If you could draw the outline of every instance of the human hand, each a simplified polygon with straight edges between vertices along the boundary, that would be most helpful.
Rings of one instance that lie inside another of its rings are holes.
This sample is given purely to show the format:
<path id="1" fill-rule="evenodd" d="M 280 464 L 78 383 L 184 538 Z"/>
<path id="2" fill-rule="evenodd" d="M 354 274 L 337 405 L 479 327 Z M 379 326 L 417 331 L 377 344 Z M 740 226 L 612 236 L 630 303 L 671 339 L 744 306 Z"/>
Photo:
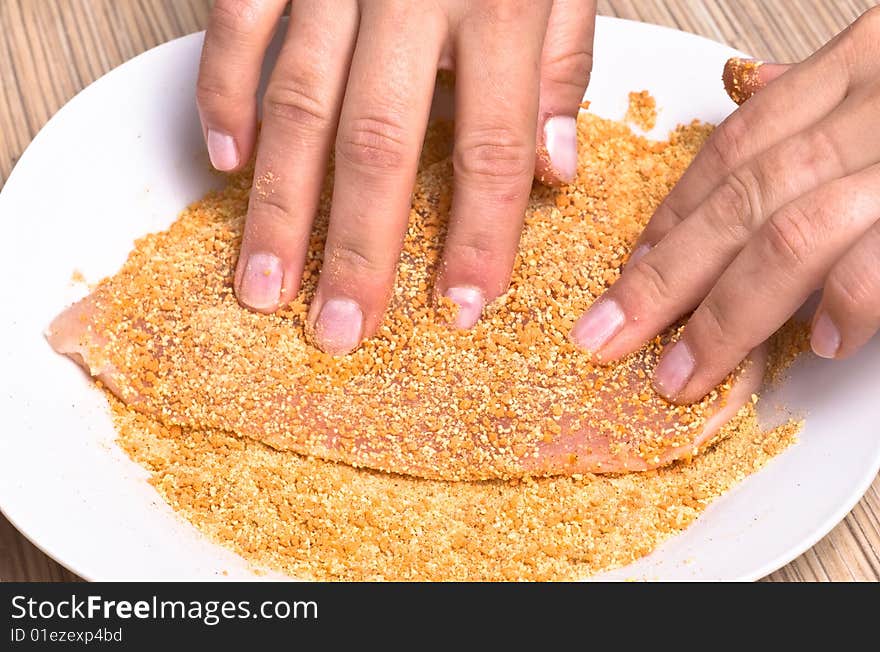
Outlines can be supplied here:
<path id="1" fill-rule="evenodd" d="M 334 355 L 348 353 L 379 327 L 392 285 L 410 210 L 411 195 L 438 68 L 456 69 L 454 195 L 437 292 L 459 304 L 456 327 L 469 328 L 478 320 L 485 305 L 503 293 L 508 285 L 533 176 L 552 183 L 573 179 L 577 162 L 575 118 L 589 77 L 595 4 L 592 0 L 495 0 L 475 3 L 462 0 L 405 1 L 389 0 L 294 0 L 288 30 L 263 101 L 263 123 L 254 171 L 261 191 L 252 193 L 233 287 L 241 304 L 267 314 L 290 302 L 299 291 L 312 226 L 331 148 L 335 139 L 335 183 L 322 272 L 308 318 L 318 345 Z M 211 160 L 216 168 L 230 172 L 244 166 L 255 148 L 257 115 L 256 94 L 263 57 L 287 2 L 283 0 L 217 0 L 207 32 L 199 77 L 198 102 Z"/>
<path id="2" fill-rule="evenodd" d="M 748 82 L 757 86 L 771 82 L 728 118 L 714 132 L 680 181 L 659 207 L 637 243 L 621 278 L 574 324 L 572 341 L 606 361 L 623 357 L 692 310 L 679 340 L 667 347 L 654 373 L 654 387 L 668 400 L 686 404 L 701 398 L 776 330 L 819 288 L 825 287 L 812 323 L 811 347 L 817 355 L 830 358 L 846 357 L 866 342 L 880 325 L 880 102 L 880 9 L 872 9 L 806 61 L 790 67 L 768 66 Z"/>

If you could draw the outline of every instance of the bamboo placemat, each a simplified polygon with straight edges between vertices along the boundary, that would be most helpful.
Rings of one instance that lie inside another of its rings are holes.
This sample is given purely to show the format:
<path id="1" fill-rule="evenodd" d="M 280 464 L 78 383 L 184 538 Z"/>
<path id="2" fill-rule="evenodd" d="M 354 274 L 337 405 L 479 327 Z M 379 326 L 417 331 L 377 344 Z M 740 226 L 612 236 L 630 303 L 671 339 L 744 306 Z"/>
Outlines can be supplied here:
<path id="1" fill-rule="evenodd" d="M 211 0 L 0 0 L 0 187 L 4 183 L 16 161 L 35 134 L 57 109 L 91 81 L 142 51 L 176 37 L 205 28 Z M 800 61 L 875 3 L 865 0 L 599 0 L 599 13 L 671 26 L 719 40 L 767 61 Z M 830 534 L 795 561 L 766 578 L 772 581 L 880 580 L 880 476 L 859 504 Z M 0 580 L 74 580 L 78 578 L 37 550 L 0 515 Z"/>

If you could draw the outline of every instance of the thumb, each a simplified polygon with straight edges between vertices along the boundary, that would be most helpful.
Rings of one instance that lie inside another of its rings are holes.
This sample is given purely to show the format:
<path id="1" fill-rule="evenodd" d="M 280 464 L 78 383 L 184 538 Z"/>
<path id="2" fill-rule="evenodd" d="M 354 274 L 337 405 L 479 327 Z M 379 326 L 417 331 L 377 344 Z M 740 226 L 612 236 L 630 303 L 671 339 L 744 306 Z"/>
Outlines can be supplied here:
<path id="1" fill-rule="evenodd" d="M 551 186 L 571 182 L 577 174 L 577 144 L 576 119 L 591 73 L 593 58 L 593 37 L 595 24 L 596 0 L 555 0 L 550 15 L 541 58 L 540 95 L 536 143 L 537 149 L 535 175 L 538 180 Z"/>
<path id="2" fill-rule="evenodd" d="M 722 78 L 727 94 L 736 104 L 740 105 L 790 68 L 794 64 L 784 64 L 766 63 L 759 60 L 734 57 L 727 60 L 724 67 Z"/>

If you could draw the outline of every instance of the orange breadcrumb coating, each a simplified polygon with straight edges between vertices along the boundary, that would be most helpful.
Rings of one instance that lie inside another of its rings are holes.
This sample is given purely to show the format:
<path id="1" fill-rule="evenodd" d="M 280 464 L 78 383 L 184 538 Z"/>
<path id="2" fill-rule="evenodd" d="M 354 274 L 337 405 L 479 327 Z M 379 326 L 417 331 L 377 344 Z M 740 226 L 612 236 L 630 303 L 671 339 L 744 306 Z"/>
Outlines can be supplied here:
<path id="1" fill-rule="evenodd" d="M 232 292 L 232 277 L 251 185 L 251 170 L 231 178 L 227 187 L 190 206 L 168 231 L 141 238 L 120 273 L 102 283 L 91 297 L 85 357 L 91 367 L 112 369 L 102 378 L 125 402 L 170 424 L 216 429 L 246 435 L 278 448 L 388 471 L 453 480 L 515 477 L 561 473 L 644 470 L 696 452 L 707 420 L 725 401 L 733 375 L 696 405 L 673 407 L 652 391 L 650 378 L 659 353 L 676 331 L 664 333 L 624 360 L 604 367 L 575 349 L 567 337 L 574 320 L 616 279 L 634 240 L 712 129 L 698 122 L 675 130 L 667 141 L 657 142 L 636 136 L 625 126 L 581 111 L 579 119 L 579 168 L 576 182 L 563 189 L 534 188 L 510 287 L 471 332 L 447 328 L 453 305 L 432 298 L 433 280 L 440 254 L 451 195 L 450 126 L 432 127 L 425 148 L 394 292 L 380 332 L 348 357 L 334 358 L 308 345 L 303 322 L 321 264 L 331 184 L 326 188 L 307 260 L 303 290 L 291 305 L 272 316 L 242 310 Z"/>

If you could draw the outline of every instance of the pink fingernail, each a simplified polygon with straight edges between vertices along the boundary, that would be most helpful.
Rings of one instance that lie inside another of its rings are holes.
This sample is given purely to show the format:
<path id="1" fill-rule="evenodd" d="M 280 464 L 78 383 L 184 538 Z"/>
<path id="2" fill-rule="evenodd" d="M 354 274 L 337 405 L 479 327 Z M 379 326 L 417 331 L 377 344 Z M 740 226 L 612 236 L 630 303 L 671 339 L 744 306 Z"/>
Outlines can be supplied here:
<path id="1" fill-rule="evenodd" d="M 315 340 L 323 351 L 335 355 L 344 355 L 353 351 L 361 342 L 363 326 L 363 314 L 357 303 L 353 300 L 341 298 L 334 298 L 325 302 L 321 310 L 315 326 Z"/>
<path id="2" fill-rule="evenodd" d="M 662 395 L 668 399 L 674 399 L 679 395 L 693 374 L 695 367 L 695 360 L 686 342 L 678 341 L 666 350 L 655 370 L 654 379 L 654 387 Z"/>
<path id="3" fill-rule="evenodd" d="M 647 254 L 651 250 L 651 246 L 647 244 L 641 245 L 632 252 L 624 268 L 628 268 L 636 263 Z"/>
<path id="4" fill-rule="evenodd" d="M 255 253 L 248 258 L 238 291 L 238 298 L 241 303 L 254 310 L 262 312 L 272 312 L 277 309 L 279 305 L 283 276 L 283 272 L 280 260 L 275 255 L 264 253 Z"/>
<path id="5" fill-rule="evenodd" d="M 210 160 L 214 168 L 220 171 L 230 171 L 239 165 L 239 155 L 233 137 L 225 133 L 208 128 L 207 135 L 207 143 Z"/>
<path id="6" fill-rule="evenodd" d="M 811 347 L 815 354 L 824 358 L 835 358 L 840 347 L 841 343 L 841 336 L 840 332 L 828 314 L 823 312 L 816 320 L 813 326 L 811 336 Z"/>
<path id="7" fill-rule="evenodd" d="M 553 170 L 562 181 L 567 182 L 573 181 L 577 172 L 577 134 L 576 119 L 569 116 L 554 116 L 546 121 L 544 127 L 544 136 L 545 144 Z"/>
<path id="8" fill-rule="evenodd" d="M 454 287 L 447 289 L 444 296 L 452 301 L 459 307 L 453 324 L 455 328 L 466 330 L 471 328 L 480 320 L 485 303 L 482 292 L 476 288 L 468 287 Z"/>
<path id="9" fill-rule="evenodd" d="M 597 352 L 603 346 L 620 330 L 625 321 L 625 315 L 617 302 L 612 299 L 601 299 L 592 305 L 588 311 L 577 320 L 571 332 L 571 337 L 575 344 L 580 348 L 593 353 Z"/>

